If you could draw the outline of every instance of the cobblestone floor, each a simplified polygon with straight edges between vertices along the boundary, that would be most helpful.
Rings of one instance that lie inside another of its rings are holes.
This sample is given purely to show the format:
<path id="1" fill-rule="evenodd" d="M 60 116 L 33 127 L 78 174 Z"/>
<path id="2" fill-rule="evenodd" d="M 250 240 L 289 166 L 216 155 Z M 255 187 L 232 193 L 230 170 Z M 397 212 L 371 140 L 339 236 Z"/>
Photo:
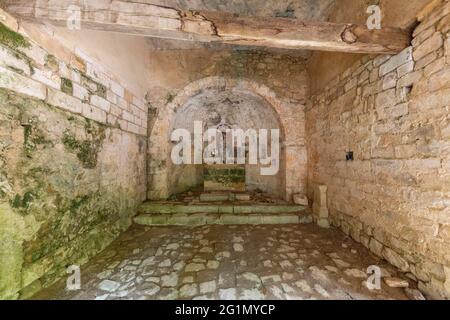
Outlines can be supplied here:
<path id="1" fill-rule="evenodd" d="M 133 226 L 110 246 L 82 268 L 82 287 L 80 291 L 65 291 L 66 278 L 35 295 L 33 299 L 231 299 L 408 299 L 405 289 L 388 287 L 382 280 L 382 289 L 371 291 L 364 286 L 368 266 L 375 265 L 382 267 L 383 277 L 402 277 L 395 268 L 381 261 L 364 248 L 336 230 L 323 230 L 311 224 L 307 225 L 264 226 L 206 226 L 194 228 L 176 227 L 152 227 Z"/>

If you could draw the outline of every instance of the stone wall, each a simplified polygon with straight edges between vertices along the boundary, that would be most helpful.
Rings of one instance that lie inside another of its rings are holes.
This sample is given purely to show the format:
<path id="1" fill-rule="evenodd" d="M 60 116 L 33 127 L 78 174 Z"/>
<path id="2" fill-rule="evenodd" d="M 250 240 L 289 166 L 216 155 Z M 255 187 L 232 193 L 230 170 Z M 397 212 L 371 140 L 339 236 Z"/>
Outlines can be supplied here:
<path id="1" fill-rule="evenodd" d="M 261 97 L 237 90 L 211 90 L 206 90 L 190 99 L 178 109 L 172 123 L 172 130 L 179 129 L 187 129 L 194 137 L 194 121 L 201 121 L 205 128 L 216 128 L 222 121 L 242 130 L 276 129 L 280 130 L 280 140 L 284 141 L 283 133 L 280 129 L 280 124 L 275 110 Z M 279 170 L 277 174 L 265 176 L 261 175 L 261 169 L 268 166 L 259 164 L 255 165 L 245 164 L 245 185 L 247 191 L 254 191 L 258 189 L 275 197 L 284 198 L 285 189 L 284 164 L 284 147 L 280 150 L 279 165 Z M 203 165 L 175 165 L 170 162 L 170 183 L 175 193 L 186 191 L 193 187 L 203 185 Z M 198 177 L 192 177 L 196 173 Z"/>
<path id="2" fill-rule="evenodd" d="M 412 46 L 395 56 L 364 57 L 343 73 L 312 99 L 312 103 L 307 110 L 308 164 L 308 192 L 311 199 L 314 185 L 323 184 L 328 185 L 328 199 L 332 223 L 354 239 L 402 270 L 411 278 L 418 281 L 420 289 L 433 298 L 450 297 L 450 68 L 450 4 L 444 0 L 441 5 L 425 16 L 415 30 Z M 354 151 L 354 161 L 346 161 L 346 151 Z"/>
<path id="3" fill-rule="evenodd" d="M 1 10 L 2 22 L 0 26 L 0 140 L 0 299 L 26 297 L 43 286 L 47 286 L 65 273 L 66 267 L 72 264 L 81 264 L 108 245 L 118 234 L 129 226 L 136 207 L 145 199 L 146 181 L 146 144 L 147 108 L 145 99 L 134 94 L 101 64 L 86 56 L 81 57 L 52 39 L 47 39 L 48 50 L 30 38 L 12 17 Z"/>
<path id="4" fill-rule="evenodd" d="M 249 50 L 215 50 L 197 49 L 195 50 L 175 50 L 155 51 L 151 52 L 151 71 L 153 83 L 150 89 L 151 106 L 157 111 L 155 117 L 149 119 L 150 123 L 148 176 L 148 198 L 153 199 L 167 198 L 174 192 L 170 184 L 170 153 L 172 145 L 169 141 L 171 124 L 178 110 L 193 97 L 205 91 L 214 90 L 221 92 L 228 90 L 236 90 L 263 98 L 276 111 L 286 138 L 285 144 L 286 164 L 285 169 L 286 186 L 283 192 L 290 201 L 294 193 L 306 193 L 306 170 L 305 119 L 304 107 L 309 95 L 308 76 L 306 69 L 306 58 L 304 51 L 293 55 L 282 52 L 260 52 Z"/>
<path id="5" fill-rule="evenodd" d="M 328 17 L 328 22 L 345 23 L 351 23 L 365 25 L 369 16 L 367 12 L 368 6 L 376 4 L 379 5 L 382 13 L 382 27 L 393 27 L 411 30 L 414 26 L 417 20 L 417 13 L 427 5 L 431 0 L 381 0 L 375 1 L 345 0 L 345 11 L 339 1 L 336 1 Z M 364 56 L 360 54 L 314 51 L 309 62 L 309 71 L 312 75 L 310 84 L 312 94 L 318 92 L 330 81 L 350 67 Z"/>

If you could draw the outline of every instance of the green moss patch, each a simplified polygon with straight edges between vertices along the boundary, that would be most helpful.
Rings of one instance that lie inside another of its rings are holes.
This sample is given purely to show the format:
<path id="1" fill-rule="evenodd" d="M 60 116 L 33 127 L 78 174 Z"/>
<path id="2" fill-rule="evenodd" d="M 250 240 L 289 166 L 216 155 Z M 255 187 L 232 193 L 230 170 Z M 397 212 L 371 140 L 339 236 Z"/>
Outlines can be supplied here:
<path id="1" fill-rule="evenodd" d="M 31 47 L 30 43 L 20 34 L 11 30 L 2 23 L 0 21 L 0 42 L 10 48 L 15 50 L 21 48 L 27 48 Z"/>
<path id="2" fill-rule="evenodd" d="M 236 183 L 245 183 L 245 169 L 238 168 L 230 169 L 226 168 L 224 169 L 220 169 L 204 168 L 204 181 L 210 181 L 220 183 L 218 184 L 228 185 Z"/>
<path id="3" fill-rule="evenodd" d="M 33 158 L 33 153 L 37 150 L 39 146 L 44 147 L 49 146 L 53 146 L 53 143 L 45 138 L 44 134 L 37 128 L 35 123 L 32 120 L 29 124 L 23 125 L 24 129 L 24 152 L 27 158 Z"/>
<path id="4" fill-rule="evenodd" d="M 32 191 L 26 191 L 22 197 L 18 194 L 16 194 L 14 198 L 10 201 L 11 207 L 18 209 L 28 209 L 31 203 L 36 196 Z"/>
<path id="5" fill-rule="evenodd" d="M 106 98 L 107 92 L 107 87 L 102 84 L 94 80 L 90 77 L 83 73 L 81 75 L 81 83 L 83 87 L 88 88 L 89 92 L 93 94 L 97 95 L 103 98 Z"/>
<path id="6" fill-rule="evenodd" d="M 65 78 L 61 78 L 61 91 L 67 94 L 72 95 L 73 95 L 73 84 L 71 80 Z"/>
<path id="7" fill-rule="evenodd" d="M 97 128 L 92 127 L 89 121 L 87 121 L 86 126 L 86 132 L 88 136 L 88 139 L 82 140 L 78 140 L 75 135 L 68 130 L 65 131 L 62 138 L 62 142 L 66 148 L 68 150 L 75 153 L 80 161 L 82 162 L 84 168 L 91 169 L 96 167 L 98 158 L 98 154 L 102 146 L 105 135 L 103 127 Z"/>
<path id="8" fill-rule="evenodd" d="M 58 61 L 54 55 L 48 54 L 45 58 L 45 66 L 52 70 L 52 71 L 57 72 L 59 69 L 59 65 Z"/>
<path id="9" fill-rule="evenodd" d="M 174 99 L 175 97 L 176 96 L 171 93 L 168 93 L 166 97 L 166 99 L 167 103 L 171 103 Z"/>

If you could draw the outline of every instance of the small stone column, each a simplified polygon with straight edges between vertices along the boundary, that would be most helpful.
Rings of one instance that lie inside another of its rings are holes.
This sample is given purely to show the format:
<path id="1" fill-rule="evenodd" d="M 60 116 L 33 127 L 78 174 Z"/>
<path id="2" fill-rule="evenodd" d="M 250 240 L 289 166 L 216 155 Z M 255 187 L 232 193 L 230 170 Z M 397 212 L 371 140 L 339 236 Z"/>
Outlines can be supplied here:
<path id="1" fill-rule="evenodd" d="M 313 215 L 314 222 L 319 226 L 323 228 L 330 228 L 329 217 L 329 213 L 327 205 L 327 185 L 317 185 L 314 189 Z"/>

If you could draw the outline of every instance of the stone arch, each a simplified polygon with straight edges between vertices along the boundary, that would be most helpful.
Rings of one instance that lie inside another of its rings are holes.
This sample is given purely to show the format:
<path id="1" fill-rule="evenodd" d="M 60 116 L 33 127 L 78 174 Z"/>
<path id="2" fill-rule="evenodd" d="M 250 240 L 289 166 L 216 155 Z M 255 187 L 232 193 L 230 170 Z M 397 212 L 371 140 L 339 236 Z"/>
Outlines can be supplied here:
<path id="1" fill-rule="evenodd" d="M 167 199 L 171 194 L 171 188 L 169 178 L 170 171 L 169 156 L 172 146 L 170 138 L 172 123 L 178 109 L 190 99 L 208 89 L 216 89 L 220 90 L 237 89 L 258 95 L 266 101 L 275 111 L 278 116 L 284 140 L 285 162 L 285 198 L 290 201 L 294 193 L 305 193 L 307 171 L 305 137 L 305 107 L 297 104 L 293 104 L 287 99 L 280 98 L 268 87 L 246 79 L 232 79 L 221 77 L 208 77 L 193 82 L 182 88 L 174 98 L 159 109 L 158 115 L 149 138 L 149 175 L 148 198 L 152 200 Z"/>

